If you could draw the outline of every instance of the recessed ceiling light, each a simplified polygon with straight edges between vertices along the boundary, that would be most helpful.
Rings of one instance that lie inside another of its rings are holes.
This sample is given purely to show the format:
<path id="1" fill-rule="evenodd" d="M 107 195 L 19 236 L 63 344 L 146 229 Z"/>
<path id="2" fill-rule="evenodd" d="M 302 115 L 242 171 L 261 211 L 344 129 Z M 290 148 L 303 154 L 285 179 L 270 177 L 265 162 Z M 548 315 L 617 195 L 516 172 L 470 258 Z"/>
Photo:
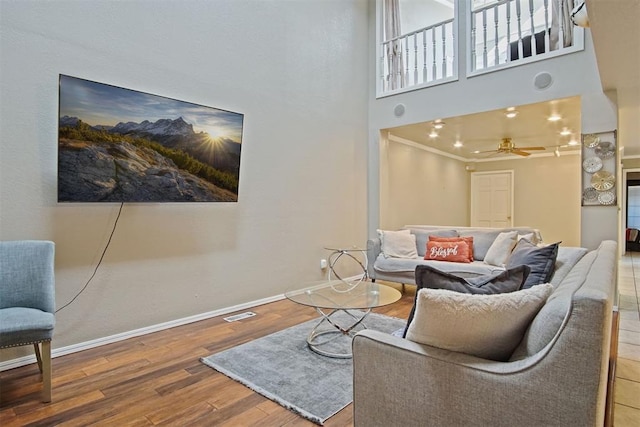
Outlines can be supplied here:
<path id="1" fill-rule="evenodd" d="M 554 114 L 550 116 L 549 116 L 547 120 L 553 122 L 555 122 L 560 120 L 563 118 L 560 115 Z"/>
<path id="2" fill-rule="evenodd" d="M 454 144 L 455 149 L 456 148 L 459 148 L 463 146 L 463 143 L 460 141 L 456 141 Z"/>
<path id="3" fill-rule="evenodd" d="M 481 152 L 478 150 L 473 151 L 474 154 L 478 154 Z"/>
<path id="4" fill-rule="evenodd" d="M 429 135 L 430 138 L 434 138 L 438 137 L 438 133 L 434 130 L 433 129 Z"/>

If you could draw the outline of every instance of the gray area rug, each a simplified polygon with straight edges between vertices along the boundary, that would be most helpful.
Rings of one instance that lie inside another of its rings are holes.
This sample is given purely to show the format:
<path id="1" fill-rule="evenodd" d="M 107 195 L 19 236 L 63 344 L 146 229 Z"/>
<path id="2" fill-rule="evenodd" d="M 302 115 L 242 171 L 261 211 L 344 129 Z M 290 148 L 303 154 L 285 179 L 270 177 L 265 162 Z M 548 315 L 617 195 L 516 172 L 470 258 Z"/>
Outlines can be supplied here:
<path id="1" fill-rule="evenodd" d="M 309 349 L 306 342 L 306 338 L 319 319 L 315 319 L 201 359 L 203 363 L 211 367 L 281 405 L 320 425 L 349 404 L 352 400 L 352 359 L 336 359 L 319 355 Z M 371 313 L 365 322 L 368 329 L 372 329 L 390 333 L 405 326 L 406 320 Z M 350 340 L 344 336 L 345 341 L 336 345 L 350 346 Z"/>

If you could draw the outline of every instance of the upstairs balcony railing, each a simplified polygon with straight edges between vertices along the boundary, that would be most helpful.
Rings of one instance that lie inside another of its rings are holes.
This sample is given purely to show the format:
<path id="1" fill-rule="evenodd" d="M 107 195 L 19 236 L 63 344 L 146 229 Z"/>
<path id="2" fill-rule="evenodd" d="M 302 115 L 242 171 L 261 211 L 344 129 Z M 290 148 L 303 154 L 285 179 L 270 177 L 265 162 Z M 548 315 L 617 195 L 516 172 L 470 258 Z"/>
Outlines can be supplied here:
<path id="1" fill-rule="evenodd" d="M 466 75 L 470 77 L 499 69 L 520 65 L 582 50 L 584 37 L 583 29 L 575 26 L 571 22 L 569 0 L 509 0 L 487 1 L 487 5 L 472 10 L 470 0 L 458 0 L 465 3 L 464 19 L 450 19 L 380 42 L 378 97 L 452 81 L 458 78 L 458 57 L 466 55 Z M 458 52 L 458 30 L 460 25 L 465 25 L 466 40 L 460 45 L 464 52 Z"/>
<path id="2" fill-rule="evenodd" d="M 413 88 L 425 86 L 437 82 L 447 81 L 456 76 L 455 46 L 456 34 L 454 27 L 454 18 L 391 39 L 382 43 L 382 54 L 380 58 L 381 84 L 386 92 L 395 91 L 399 89 L 411 87 Z"/>

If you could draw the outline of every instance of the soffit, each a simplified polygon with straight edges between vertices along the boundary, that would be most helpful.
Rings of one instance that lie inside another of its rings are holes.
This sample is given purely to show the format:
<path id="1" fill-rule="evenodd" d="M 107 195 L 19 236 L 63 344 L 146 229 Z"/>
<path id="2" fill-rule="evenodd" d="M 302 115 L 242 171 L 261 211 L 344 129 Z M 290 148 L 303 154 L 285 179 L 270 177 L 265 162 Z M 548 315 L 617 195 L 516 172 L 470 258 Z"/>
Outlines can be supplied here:
<path id="1" fill-rule="evenodd" d="M 468 160 L 489 158 L 498 159 L 509 155 L 474 154 L 474 151 L 482 151 L 495 150 L 502 138 L 511 138 L 516 147 L 537 146 L 547 147 L 545 151 L 532 152 L 536 154 L 552 154 L 557 147 L 565 145 L 572 139 L 580 142 L 581 110 L 579 97 L 573 97 L 515 107 L 518 115 L 511 119 L 506 117 L 504 109 L 442 119 L 445 124 L 438 132 L 438 137 L 434 138 L 428 137 L 434 126 L 433 121 L 386 129 L 391 135 Z M 554 114 L 559 115 L 562 119 L 553 123 L 547 119 Z M 559 147 L 560 151 L 575 151 L 577 147 Z M 570 135 L 563 136 L 559 133 L 565 129 L 571 131 Z M 460 141 L 463 145 L 457 148 L 453 146 L 456 141 Z"/>

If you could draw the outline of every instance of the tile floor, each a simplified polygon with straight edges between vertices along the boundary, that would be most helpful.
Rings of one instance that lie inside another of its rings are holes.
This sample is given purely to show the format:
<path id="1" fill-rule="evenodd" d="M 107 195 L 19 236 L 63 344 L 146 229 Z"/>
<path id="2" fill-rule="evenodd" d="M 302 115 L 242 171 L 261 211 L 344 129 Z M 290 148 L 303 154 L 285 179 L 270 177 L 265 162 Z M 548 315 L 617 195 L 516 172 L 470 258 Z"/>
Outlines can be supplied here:
<path id="1" fill-rule="evenodd" d="M 618 274 L 620 322 L 618 354 L 616 373 L 615 392 L 614 425 L 617 427 L 640 426 L 640 252 L 628 252 L 621 258 Z"/>

